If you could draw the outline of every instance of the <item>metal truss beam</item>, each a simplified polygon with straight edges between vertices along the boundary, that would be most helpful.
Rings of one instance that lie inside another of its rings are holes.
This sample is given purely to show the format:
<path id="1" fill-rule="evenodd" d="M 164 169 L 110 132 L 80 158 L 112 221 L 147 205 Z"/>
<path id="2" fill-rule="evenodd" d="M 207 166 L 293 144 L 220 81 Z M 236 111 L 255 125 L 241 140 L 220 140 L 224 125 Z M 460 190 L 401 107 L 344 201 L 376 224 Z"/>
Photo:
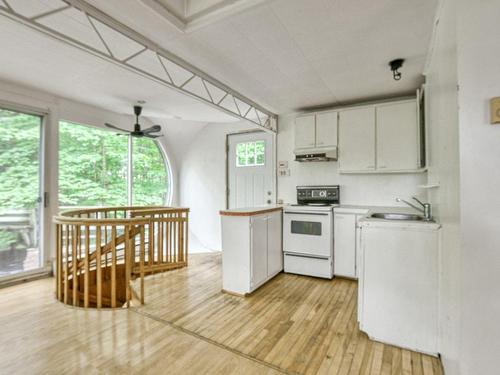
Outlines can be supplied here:
<path id="1" fill-rule="evenodd" d="M 271 132 L 277 132 L 277 116 L 234 90 L 185 61 L 167 51 L 155 43 L 101 11 L 89 4 L 83 0 L 61 0 L 61 7 L 49 10 L 33 16 L 26 16 L 17 11 L 16 0 L 8 0 L 8 2 L 0 1 L 0 14 L 14 20 L 35 30 L 106 60 L 144 77 L 154 81 L 220 110 L 238 119 L 248 121 Z M 93 45 L 86 40 L 80 40 L 63 32 L 58 31 L 55 27 L 44 24 L 44 20 L 55 15 L 61 15 L 70 10 L 80 12 L 83 19 L 88 20 L 88 29 L 102 45 Z M 108 40 L 109 33 L 118 33 L 123 41 L 139 46 L 127 56 L 119 58 L 113 52 L 112 41 Z M 137 64 L 140 58 L 145 59 L 146 64 Z M 108 28 L 108 33 L 104 33 L 100 25 Z"/>

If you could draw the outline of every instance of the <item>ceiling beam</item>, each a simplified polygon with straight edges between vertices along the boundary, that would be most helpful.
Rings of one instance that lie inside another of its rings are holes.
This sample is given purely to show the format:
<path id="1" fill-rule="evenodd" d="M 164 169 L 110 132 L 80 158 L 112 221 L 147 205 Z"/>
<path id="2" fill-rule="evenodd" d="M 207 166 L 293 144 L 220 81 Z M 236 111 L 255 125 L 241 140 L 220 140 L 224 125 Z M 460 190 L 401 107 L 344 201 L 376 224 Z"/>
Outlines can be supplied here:
<path id="1" fill-rule="evenodd" d="M 89 21 L 90 29 L 94 31 L 105 47 L 103 50 L 99 50 L 83 41 L 77 40 L 41 23 L 44 17 L 40 20 L 37 16 L 30 18 L 16 12 L 14 7 L 3 7 L 0 1 L 0 14 L 23 24 L 35 30 L 78 48 L 144 77 L 157 82 L 174 90 L 220 110 L 238 119 L 250 122 L 268 131 L 277 132 L 277 116 L 226 85 L 161 47 L 157 44 L 93 6 L 82 0 L 62 0 L 77 11 L 82 12 Z M 97 29 L 93 23 L 93 19 L 98 21 L 145 48 L 141 51 L 121 60 L 114 56 L 104 37 Z M 158 62 L 166 72 L 166 76 L 161 76 L 155 71 L 149 71 L 137 67 L 132 64 L 132 59 L 148 51 L 154 53 Z M 238 106 L 225 106 L 222 100 L 217 102 L 213 99 L 213 95 L 209 92 L 203 96 L 199 94 L 209 91 L 208 84 L 225 93 L 224 97 L 231 96 L 233 101 L 237 99 L 245 103 L 256 110 L 250 111 L 245 114 L 240 113 Z M 186 81 L 178 84 L 171 78 L 179 67 L 183 71 L 193 76 L 187 81 L 193 81 L 193 85 L 200 85 L 199 90 L 192 87 L 190 91 Z M 173 68 L 167 67 L 167 62 L 171 62 Z M 62 9 L 57 13 L 62 13 L 66 9 Z M 256 116 L 249 116 L 254 112 Z M 165 59 L 165 65 L 161 60 Z"/>

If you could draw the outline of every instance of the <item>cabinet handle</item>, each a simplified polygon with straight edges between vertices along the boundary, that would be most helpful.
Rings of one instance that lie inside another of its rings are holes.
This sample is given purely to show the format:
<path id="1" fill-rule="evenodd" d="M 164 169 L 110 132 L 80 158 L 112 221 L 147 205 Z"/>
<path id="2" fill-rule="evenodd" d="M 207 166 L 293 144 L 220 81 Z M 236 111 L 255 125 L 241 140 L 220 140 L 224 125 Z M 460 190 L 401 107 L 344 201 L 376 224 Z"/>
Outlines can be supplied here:
<path id="1" fill-rule="evenodd" d="M 382 169 L 383 168 L 388 168 L 385 166 L 379 166 L 378 168 Z"/>

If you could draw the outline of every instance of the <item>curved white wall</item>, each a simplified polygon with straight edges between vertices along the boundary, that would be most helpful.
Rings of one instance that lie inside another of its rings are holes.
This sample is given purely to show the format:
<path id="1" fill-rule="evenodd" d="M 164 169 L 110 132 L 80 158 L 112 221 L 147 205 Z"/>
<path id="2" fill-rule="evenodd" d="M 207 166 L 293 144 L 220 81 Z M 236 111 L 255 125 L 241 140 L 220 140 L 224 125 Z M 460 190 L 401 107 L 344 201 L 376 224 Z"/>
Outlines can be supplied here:
<path id="1" fill-rule="evenodd" d="M 208 124 L 199 131 L 189 146 L 182 153 L 180 176 L 181 192 L 181 205 L 190 208 L 190 231 L 203 246 L 211 250 L 221 250 L 221 235 L 219 210 L 225 209 L 226 201 L 225 187 L 226 183 L 226 168 L 225 155 L 226 134 L 250 128 L 247 124 L 233 123 L 231 124 Z"/>

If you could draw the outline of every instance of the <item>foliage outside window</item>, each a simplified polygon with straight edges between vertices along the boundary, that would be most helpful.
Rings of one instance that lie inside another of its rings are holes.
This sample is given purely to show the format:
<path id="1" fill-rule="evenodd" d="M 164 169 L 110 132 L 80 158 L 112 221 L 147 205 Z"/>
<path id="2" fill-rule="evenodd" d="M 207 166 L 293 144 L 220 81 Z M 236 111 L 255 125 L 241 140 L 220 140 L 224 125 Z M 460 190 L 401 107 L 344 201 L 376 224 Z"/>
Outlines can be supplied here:
<path id="1" fill-rule="evenodd" d="M 60 122 L 59 133 L 59 205 L 64 206 L 124 206 L 128 204 L 128 184 L 127 177 L 128 155 L 128 136 L 117 134 L 111 131 L 99 129 L 67 122 Z M 133 192 L 132 203 L 136 205 L 165 205 L 170 186 L 165 162 L 157 145 L 152 139 L 142 138 L 133 138 L 133 152 L 132 159 L 133 183 L 132 188 Z"/>
<path id="2" fill-rule="evenodd" d="M 244 142 L 236 144 L 236 166 L 239 167 L 262 166 L 265 165 L 265 141 L 261 140 L 260 141 Z"/>
<path id="3" fill-rule="evenodd" d="M 36 247 L 37 235 L 33 227 L 38 220 L 38 211 L 40 191 L 39 176 L 40 132 L 42 118 L 38 116 L 0 109 L 0 216 L 1 220 L 0 233 L 0 252 L 7 249 L 32 247 Z M 11 271 L 4 269 L 5 264 L 0 264 L 0 276 L 4 271 L 8 273 Z M 38 264 L 27 264 L 27 268 L 37 267 Z M 20 229 L 25 226 L 26 230 Z M 24 268 L 21 263 L 20 269 Z"/>

